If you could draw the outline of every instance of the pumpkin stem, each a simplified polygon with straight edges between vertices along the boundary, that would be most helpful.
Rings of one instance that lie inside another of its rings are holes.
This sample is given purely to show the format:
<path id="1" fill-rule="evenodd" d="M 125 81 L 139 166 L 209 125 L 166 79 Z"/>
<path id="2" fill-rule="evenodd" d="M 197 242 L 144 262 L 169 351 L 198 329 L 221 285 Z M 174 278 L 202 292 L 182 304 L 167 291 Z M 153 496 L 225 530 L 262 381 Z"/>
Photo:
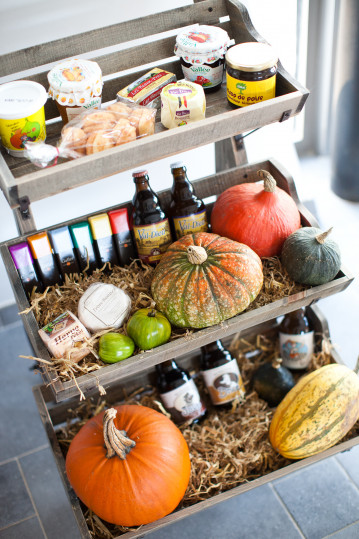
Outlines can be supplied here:
<path id="1" fill-rule="evenodd" d="M 357 363 L 354 369 L 354 372 L 357 374 L 359 374 L 359 356 L 357 362 Z"/>
<path id="2" fill-rule="evenodd" d="M 324 244 L 325 241 L 327 237 L 331 232 L 333 229 L 333 227 L 330 228 L 330 229 L 325 232 L 322 233 L 315 236 L 315 238 L 320 244 Z"/>
<path id="3" fill-rule="evenodd" d="M 117 409 L 111 408 L 107 410 L 106 409 L 103 420 L 103 428 L 104 440 L 107 451 L 106 456 L 107 458 L 111 458 L 116 455 L 123 460 L 125 460 L 127 455 L 136 444 L 134 441 L 127 437 L 126 431 L 121 431 L 114 426 L 114 419 L 117 414 Z"/>
<path id="4" fill-rule="evenodd" d="M 187 254 L 189 262 L 193 264 L 198 264 L 198 265 L 203 263 L 207 260 L 208 256 L 206 251 L 203 247 L 199 246 L 189 246 L 187 249 Z"/>
<path id="5" fill-rule="evenodd" d="M 272 175 L 267 171 L 265 170 L 260 170 L 256 173 L 263 181 L 264 179 L 264 191 L 269 192 L 275 192 L 276 188 L 276 182 Z"/>

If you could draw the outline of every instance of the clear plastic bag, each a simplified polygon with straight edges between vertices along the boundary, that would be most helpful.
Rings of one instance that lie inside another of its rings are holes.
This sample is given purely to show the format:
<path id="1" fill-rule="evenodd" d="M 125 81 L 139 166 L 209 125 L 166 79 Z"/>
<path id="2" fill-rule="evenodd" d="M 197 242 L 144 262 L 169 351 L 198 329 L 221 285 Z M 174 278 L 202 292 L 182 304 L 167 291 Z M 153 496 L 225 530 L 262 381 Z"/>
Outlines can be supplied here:
<path id="1" fill-rule="evenodd" d="M 61 132 L 61 139 L 56 147 L 43 143 L 26 143 L 26 157 L 36 165 L 42 168 L 56 164 L 58 157 L 69 158 L 76 158 L 92 154 L 136 140 L 138 138 L 154 134 L 156 109 L 145 107 L 130 103 L 124 103 L 120 101 L 109 106 L 105 109 L 96 110 L 92 109 L 77 116 L 65 125 Z"/>

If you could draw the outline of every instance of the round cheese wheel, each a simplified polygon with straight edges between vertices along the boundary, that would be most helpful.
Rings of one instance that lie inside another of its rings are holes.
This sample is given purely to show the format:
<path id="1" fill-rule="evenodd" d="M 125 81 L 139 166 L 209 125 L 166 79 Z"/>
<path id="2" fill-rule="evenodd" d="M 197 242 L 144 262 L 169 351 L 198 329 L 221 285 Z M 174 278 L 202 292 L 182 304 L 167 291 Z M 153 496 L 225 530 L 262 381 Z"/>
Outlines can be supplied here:
<path id="1" fill-rule="evenodd" d="M 88 288 L 79 301 L 78 310 L 78 318 L 87 329 L 93 333 L 106 329 L 113 328 L 117 329 L 122 325 L 129 313 L 131 308 L 131 299 L 123 290 L 111 284 L 99 283 L 95 283 Z"/>

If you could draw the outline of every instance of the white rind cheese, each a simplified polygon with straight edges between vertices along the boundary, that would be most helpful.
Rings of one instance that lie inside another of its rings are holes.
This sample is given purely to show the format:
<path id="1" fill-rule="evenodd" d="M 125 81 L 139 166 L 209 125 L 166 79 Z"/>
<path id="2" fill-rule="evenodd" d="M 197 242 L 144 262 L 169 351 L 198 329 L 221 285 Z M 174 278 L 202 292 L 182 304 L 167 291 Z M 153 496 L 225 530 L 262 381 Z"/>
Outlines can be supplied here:
<path id="1" fill-rule="evenodd" d="M 168 85 L 161 91 L 161 121 L 164 126 L 168 128 L 173 128 L 204 119 L 205 118 L 206 102 L 203 88 L 198 84 L 187 81 L 180 81 Z"/>
<path id="2" fill-rule="evenodd" d="M 80 320 L 87 329 L 93 333 L 106 329 L 113 328 L 117 329 L 121 326 L 131 310 L 131 299 L 123 290 L 111 284 L 99 283 L 95 283 L 88 288 L 81 298 L 78 307 L 78 316 Z"/>

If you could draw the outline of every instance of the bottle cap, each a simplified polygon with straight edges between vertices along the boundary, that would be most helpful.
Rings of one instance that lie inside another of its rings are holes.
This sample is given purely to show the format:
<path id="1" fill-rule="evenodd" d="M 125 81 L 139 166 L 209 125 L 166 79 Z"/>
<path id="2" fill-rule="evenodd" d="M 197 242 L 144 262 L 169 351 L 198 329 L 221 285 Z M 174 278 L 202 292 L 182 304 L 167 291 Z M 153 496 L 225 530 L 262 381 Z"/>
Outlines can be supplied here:
<path id="1" fill-rule="evenodd" d="M 171 164 L 170 165 L 171 170 L 179 168 L 183 168 L 184 166 L 184 165 L 183 161 L 179 161 Z"/>
<path id="2" fill-rule="evenodd" d="M 133 178 L 136 178 L 148 175 L 148 171 L 146 170 L 137 170 L 132 173 Z"/>

